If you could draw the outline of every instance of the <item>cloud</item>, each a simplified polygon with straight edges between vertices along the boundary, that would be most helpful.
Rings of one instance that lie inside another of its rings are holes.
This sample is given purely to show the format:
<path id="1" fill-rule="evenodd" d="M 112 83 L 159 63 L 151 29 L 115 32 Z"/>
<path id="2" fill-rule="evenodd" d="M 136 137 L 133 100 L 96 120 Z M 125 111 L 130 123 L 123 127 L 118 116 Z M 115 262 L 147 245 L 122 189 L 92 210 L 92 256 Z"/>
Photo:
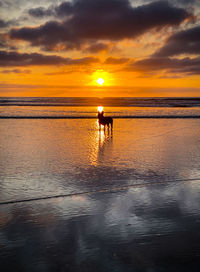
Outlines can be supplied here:
<path id="1" fill-rule="evenodd" d="M 86 58 L 74 59 L 66 59 L 68 60 L 67 63 L 69 65 L 88 65 L 94 63 L 99 63 L 99 59 L 94 57 L 84 57 Z"/>
<path id="2" fill-rule="evenodd" d="M 51 16 L 60 17 L 64 17 L 73 13 L 73 4 L 70 2 L 63 2 L 56 6 L 54 5 L 49 6 L 48 8 L 40 7 L 32 8 L 28 10 L 29 15 L 33 16 L 31 17 L 41 18 Z"/>
<path id="3" fill-rule="evenodd" d="M 30 42 L 32 46 L 40 46 L 49 50 L 57 50 L 59 46 L 64 49 L 80 49 L 84 45 L 98 40 L 104 40 L 115 41 L 127 38 L 131 39 L 143 34 L 155 28 L 159 29 L 166 26 L 173 26 L 179 24 L 191 16 L 186 10 L 169 5 L 167 1 L 160 1 L 136 7 L 132 7 L 128 0 L 78 0 L 70 3 L 69 2 L 65 2 L 55 8 L 57 16 L 70 15 L 62 21 L 49 21 L 42 25 L 37 27 L 25 27 L 12 29 L 10 32 L 11 39 L 17 39 Z M 38 10 L 38 15 L 41 11 L 42 16 L 44 11 Z"/>
<path id="4" fill-rule="evenodd" d="M 0 39 L 0 48 L 6 48 L 7 46 L 6 42 L 2 39 Z"/>
<path id="5" fill-rule="evenodd" d="M 108 57 L 105 61 L 104 63 L 107 64 L 115 65 L 118 64 L 122 64 L 126 63 L 131 59 L 127 58 L 120 58 Z"/>
<path id="6" fill-rule="evenodd" d="M 76 71 L 71 70 L 69 71 L 64 71 L 52 72 L 44 73 L 44 75 L 66 75 L 74 73 Z"/>
<path id="7" fill-rule="evenodd" d="M 156 56 L 171 56 L 183 54 L 200 54 L 200 25 L 196 27 L 185 30 L 179 31 L 180 32 L 174 34 L 170 37 L 167 40 L 165 45 L 154 54 Z"/>
<path id="8" fill-rule="evenodd" d="M 97 43 L 93 43 L 87 47 L 86 47 L 85 51 L 88 52 L 93 53 L 97 53 L 103 51 L 107 51 L 110 47 L 110 45 L 105 43 L 100 43 L 101 42 Z"/>
<path id="9" fill-rule="evenodd" d="M 175 5 L 182 7 L 188 7 L 194 9 L 194 13 L 198 8 L 199 6 L 200 8 L 200 1 L 198 0 L 171 0 L 169 1 Z"/>
<path id="10" fill-rule="evenodd" d="M 184 6 L 189 7 L 187 6 L 191 7 L 192 5 L 192 7 L 196 6 L 195 7 L 199 6 L 200 2 L 199 4 L 199 0 L 168 0 L 169 3 L 175 5 L 175 6 L 186 7 Z M 139 4 L 144 3 L 146 3 L 144 2 L 149 3 L 155 1 L 153 0 L 132 0 L 133 4 L 138 3 L 136 4 L 141 3 Z M 167 1 L 165 0 L 159 0 L 162 1 Z"/>
<path id="11" fill-rule="evenodd" d="M 25 70 L 13 69 L 11 70 L 4 70 L 0 71 L 0 73 L 8 74 L 13 73 L 14 73 L 21 74 L 19 73 L 26 74 L 30 74 L 31 72 L 31 71 L 27 69 Z"/>
<path id="12" fill-rule="evenodd" d="M 50 16 L 54 15 L 54 13 L 51 8 L 46 9 L 42 7 L 37 7 L 39 8 L 35 8 L 29 9 L 28 13 L 33 17 L 40 18 L 47 17 L 45 16 Z"/>
<path id="13" fill-rule="evenodd" d="M 5 49 L 16 50 L 16 48 L 12 42 L 10 43 L 8 42 L 11 42 L 7 40 L 5 36 L 6 35 L 0 34 L 0 48 Z"/>
<path id="14" fill-rule="evenodd" d="M 0 28 L 4 28 L 8 26 L 9 26 L 10 22 L 0 19 Z"/>
<path id="15" fill-rule="evenodd" d="M 63 2 L 55 8 L 55 13 L 59 16 L 64 16 L 68 15 L 73 14 L 73 11 L 75 5 L 76 7 L 76 3 L 74 3 L 74 6 L 72 2 Z M 78 2 L 81 0 L 77 1 Z"/>
<path id="16" fill-rule="evenodd" d="M 100 59 L 92 57 L 87 57 L 78 59 L 64 58 L 59 56 L 53 55 L 44 55 L 36 53 L 24 53 L 24 54 L 13 51 L 9 52 L 4 51 L 0 51 L 0 66 L 2 67 L 17 66 L 22 66 L 43 65 L 88 65 L 94 63 L 98 63 Z"/>
<path id="17" fill-rule="evenodd" d="M 126 67 L 127 70 L 134 71 L 139 71 L 145 73 L 153 73 L 162 71 L 166 71 L 169 73 L 181 73 L 187 75 L 199 75 L 200 73 L 200 57 L 194 58 L 186 58 L 180 59 L 165 57 L 149 57 L 151 58 L 144 59 L 133 63 Z"/>

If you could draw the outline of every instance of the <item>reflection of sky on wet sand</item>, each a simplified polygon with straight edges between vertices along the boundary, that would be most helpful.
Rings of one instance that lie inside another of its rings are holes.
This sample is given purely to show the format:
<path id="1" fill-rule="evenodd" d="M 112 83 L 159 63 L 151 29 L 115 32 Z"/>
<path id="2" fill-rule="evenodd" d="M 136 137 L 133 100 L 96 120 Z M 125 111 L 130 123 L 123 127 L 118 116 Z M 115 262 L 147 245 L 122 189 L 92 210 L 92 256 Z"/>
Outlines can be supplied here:
<path id="1" fill-rule="evenodd" d="M 4 219 L 0 221 L 0 259 L 2 267 L 6 267 L 7 271 L 13 271 L 19 268 L 23 271 L 74 271 L 110 271 L 111 266 L 113 271 L 198 271 L 199 263 L 200 242 L 198 232 L 200 225 L 200 202 L 199 198 L 200 184 L 196 181 L 180 183 L 176 182 L 164 185 L 147 186 L 120 191 L 113 193 L 98 193 L 57 199 L 49 201 L 38 201 L 30 203 L 1 206 L 1 214 Z M 5 217 L 9 214 L 9 218 Z"/>
<path id="2" fill-rule="evenodd" d="M 39 197 L 67 193 L 73 193 L 117 187 L 139 183 L 151 183 L 168 180 L 200 178 L 200 152 L 199 135 L 200 129 L 199 120 L 185 119 L 169 120 L 147 119 L 114 120 L 114 128 L 112 133 L 104 130 L 99 131 L 96 120 L 1 120 L 0 125 L 0 154 L 1 158 L 0 163 L 0 193 L 1 201 Z"/>
<path id="3" fill-rule="evenodd" d="M 95 271 L 167 271 L 198 271 L 200 248 L 199 230 L 200 224 L 200 180 L 190 180 L 200 177 L 200 163 L 199 120 L 159 120 L 155 119 L 149 120 L 114 120 L 114 128 L 112 133 L 104 130 L 99 131 L 98 123 L 94 120 L 0 120 L 0 179 L 0 202 L 63 194 L 76 193 L 69 197 L 18 203 L 7 205 L 0 205 L 0 261 L 3 271 Z M 118 189 L 109 192 L 113 187 Z"/>

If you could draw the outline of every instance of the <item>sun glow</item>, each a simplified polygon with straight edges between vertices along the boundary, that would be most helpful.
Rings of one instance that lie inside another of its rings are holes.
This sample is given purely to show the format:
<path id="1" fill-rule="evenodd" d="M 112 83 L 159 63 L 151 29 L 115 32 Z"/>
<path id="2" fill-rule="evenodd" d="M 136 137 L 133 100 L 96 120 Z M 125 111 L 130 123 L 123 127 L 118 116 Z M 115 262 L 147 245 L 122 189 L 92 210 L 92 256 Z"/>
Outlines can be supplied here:
<path id="1" fill-rule="evenodd" d="M 98 112 L 102 112 L 103 111 L 103 107 L 102 106 L 98 106 L 97 110 L 98 108 Z"/>
<path id="2" fill-rule="evenodd" d="M 104 83 L 104 79 L 103 78 L 99 78 L 98 77 L 97 82 L 99 85 L 103 85 Z"/>
<path id="3" fill-rule="evenodd" d="M 102 87 L 103 88 L 99 88 L 99 89 L 103 89 L 104 85 L 106 88 L 106 86 L 110 86 L 111 84 L 111 82 L 112 76 L 107 72 L 102 69 L 100 69 L 96 70 L 91 76 L 92 81 L 91 79 L 90 84 L 90 85 Z"/>

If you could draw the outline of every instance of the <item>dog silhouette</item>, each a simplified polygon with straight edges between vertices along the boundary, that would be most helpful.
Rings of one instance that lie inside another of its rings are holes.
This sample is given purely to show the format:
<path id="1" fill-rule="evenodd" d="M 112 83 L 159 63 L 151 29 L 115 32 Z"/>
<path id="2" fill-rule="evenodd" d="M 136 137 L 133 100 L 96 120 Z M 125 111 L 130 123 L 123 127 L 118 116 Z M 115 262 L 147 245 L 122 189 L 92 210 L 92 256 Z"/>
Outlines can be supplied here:
<path id="1" fill-rule="evenodd" d="M 105 129 L 106 124 L 108 128 L 108 130 L 110 125 L 111 125 L 111 129 L 113 129 L 113 118 L 109 117 L 104 117 L 104 111 L 100 112 L 98 110 L 98 117 L 99 129 L 101 129 L 101 125 L 105 126 L 104 127 L 104 129 Z"/>

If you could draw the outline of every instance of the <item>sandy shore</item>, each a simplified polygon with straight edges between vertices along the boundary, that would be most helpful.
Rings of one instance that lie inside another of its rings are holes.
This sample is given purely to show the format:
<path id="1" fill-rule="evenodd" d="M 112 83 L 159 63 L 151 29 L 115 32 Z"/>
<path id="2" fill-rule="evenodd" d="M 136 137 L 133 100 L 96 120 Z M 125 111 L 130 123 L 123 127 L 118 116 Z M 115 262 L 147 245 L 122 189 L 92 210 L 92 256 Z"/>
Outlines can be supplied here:
<path id="1" fill-rule="evenodd" d="M 1 120 L 0 122 L 0 180 L 0 262 L 2 271 L 51 271 L 142 271 L 171 271 L 199 271 L 200 238 L 199 234 L 200 224 L 200 164 L 199 119 L 183 120 L 145 120 L 115 119 L 113 133 L 98 131 L 96 120 Z"/>
<path id="2" fill-rule="evenodd" d="M 109 192 L 101 192 L 85 194 L 47 200 L 43 200 L 7 205 L 1 205 L 0 234 L 1 245 L 0 252 L 0 260 L 3 271 L 136 271 L 198 271 L 200 263 L 200 238 L 199 234 L 200 222 L 200 202 L 199 198 L 200 188 L 200 180 L 176 182 L 164 185 L 158 184 L 142 186 Z"/>

